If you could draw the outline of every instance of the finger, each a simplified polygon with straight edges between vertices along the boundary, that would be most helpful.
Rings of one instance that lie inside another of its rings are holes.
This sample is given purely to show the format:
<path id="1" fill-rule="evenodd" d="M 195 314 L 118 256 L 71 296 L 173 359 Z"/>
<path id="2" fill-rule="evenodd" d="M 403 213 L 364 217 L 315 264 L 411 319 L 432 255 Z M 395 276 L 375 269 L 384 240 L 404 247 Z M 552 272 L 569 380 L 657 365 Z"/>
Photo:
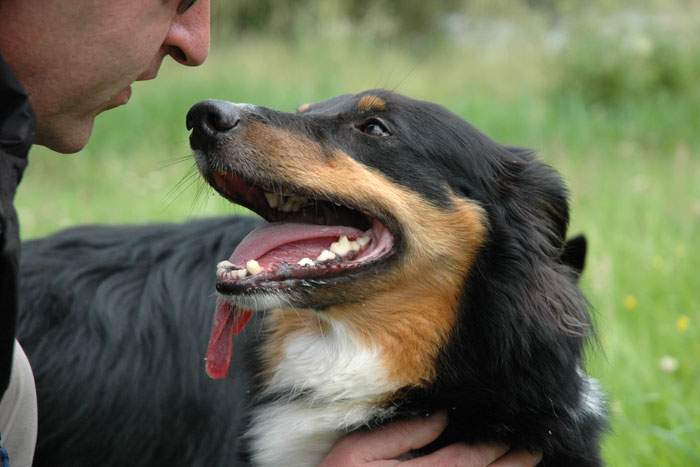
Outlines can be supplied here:
<path id="1" fill-rule="evenodd" d="M 367 444 L 367 461 L 391 459 L 410 451 L 424 446 L 435 440 L 444 430 L 447 425 L 447 416 L 445 412 L 438 412 L 426 418 L 419 418 L 404 420 L 390 424 L 373 433 L 369 433 L 370 437 L 366 440 Z"/>
<path id="2" fill-rule="evenodd" d="M 542 453 L 532 453 L 525 450 L 510 452 L 505 455 L 494 462 L 490 467 L 535 467 L 542 459 Z"/>
<path id="3" fill-rule="evenodd" d="M 333 463 L 330 461 L 341 462 L 345 465 L 359 464 L 395 458 L 411 450 L 424 446 L 437 438 L 447 425 L 447 416 L 443 411 L 426 418 L 419 418 L 394 422 L 373 432 L 353 433 L 340 440 L 332 449 L 325 461 L 327 465 L 342 465 Z"/>
<path id="4" fill-rule="evenodd" d="M 430 467 L 439 466 L 462 467 L 484 467 L 488 466 L 495 460 L 499 458 L 508 451 L 508 447 L 501 445 L 488 444 L 474 445 L 469 446 L 463 443 L 455 443 L 425 456 L 401 463 L 401 467 Z"/>

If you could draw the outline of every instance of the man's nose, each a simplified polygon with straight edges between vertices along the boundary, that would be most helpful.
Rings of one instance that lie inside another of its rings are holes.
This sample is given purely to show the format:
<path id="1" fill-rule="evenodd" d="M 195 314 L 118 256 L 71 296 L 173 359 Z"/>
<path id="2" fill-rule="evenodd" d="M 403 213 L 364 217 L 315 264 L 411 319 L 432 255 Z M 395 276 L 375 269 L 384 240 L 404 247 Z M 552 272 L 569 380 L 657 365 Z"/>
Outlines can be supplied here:
<path id="1" fill-rule="evenodd" d="M 180 63 L 189 66 L 199 66 L 207 59 L 210 43 L 210 0 L 200 0 L 184 13 L 177 15 L 171 24 L 163 45 L 167 54 Z"/>

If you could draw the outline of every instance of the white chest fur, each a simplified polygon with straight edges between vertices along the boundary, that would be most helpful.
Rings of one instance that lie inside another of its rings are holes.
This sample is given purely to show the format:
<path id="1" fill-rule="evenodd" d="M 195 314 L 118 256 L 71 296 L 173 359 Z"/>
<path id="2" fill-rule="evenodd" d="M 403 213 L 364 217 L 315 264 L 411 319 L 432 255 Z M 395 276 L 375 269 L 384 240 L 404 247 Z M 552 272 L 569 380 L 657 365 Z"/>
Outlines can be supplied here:
<path id="1" fill-rule="evenodd" d="M 254 465 L 265 466 L 305 467 L 317 465 L 335 442 L 344 432 L 360 427 L 374 417 L 390 414 L 375 405 L 377 400 L 398 388 L 389 383 L 385 371 L 380 362 L 380 350 L 368 347 L 347 332 L 343 325 L 333 323 L 324 335 L 293 334 L 285 340 L 283 357 L 272 377 L 264 395 L 284 394 L 273 401 L 260 406 L 254 411 L 250 430 L 248 434 Z"/>

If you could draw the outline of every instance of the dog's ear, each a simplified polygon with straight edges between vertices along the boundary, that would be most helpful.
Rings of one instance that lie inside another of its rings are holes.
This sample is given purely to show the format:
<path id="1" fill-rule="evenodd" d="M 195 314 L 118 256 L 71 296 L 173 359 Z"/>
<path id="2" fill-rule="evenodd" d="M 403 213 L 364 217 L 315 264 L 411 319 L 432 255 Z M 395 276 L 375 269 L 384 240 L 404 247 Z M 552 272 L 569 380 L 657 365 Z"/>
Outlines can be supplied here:
<path id="1" fill-rule="evenodd" d="M 501 194 L 506 197 L 512 210 L 519 211 L 510 213 L 519 217 L 528 218 L 533 222 L 533 227 L 541 232 L 556 250 L 564 249 L 566 233 L 569 221 L 569 214 L 568 191 L 557 172 L 546 164 L 536 159 L 534 153 L 527 149 L 515 147 L 506 147 L 509 156 L 505 159 L 499 182 L 501 189 Z"/>
<path id="2" fill-rule="evenodd" d="M 517 158 L 517 167 L 522 163 L 527 168 L 522 171 L 523 181 L 522 186 L 527 198 L 534 203 L 533 207 L 538 208 L 544 220 L 549 220 L 550 227 L 556 235 L 552 239 L 555 245 L 561 245 L 560 261 L 572 269 L 578 278 L 583 272 L 587 250 L 587 238 L 581 234 L 565 240 L 569 219 L 568 193 L 560 179 L 553 169 L 534 159 L 531 151 L 517 147 L 506 147 L 510 154 Z"/>
<path id="3" fill-rule="evenodd" d="M 582 233 L 571 238 L 566 241 L 561 256 L 561 261 L 573 269 L 576 273 L 577 277 L 581 275 L 584 269 L 587 251 L 587 239 Z"/>
<path id="4" fill-rule="evenodd" d="M 523 367 L 534 354 L 549 364 L 548 369 L 527 369 L 541 374 L 543 385 L 559 385 L 556 375 L 572 373 L 580 360 L 582 343 L 591 332 L 586 301 L 578 288 L 577 277 L 585 257 L 585 240 L 575 239 L 567 249 L 565 238 L 569 219 L 567 192 L 560 177 L 552 168 L 534 158 L 531 153 L 522 150 L 510 151 L 497 161 L 491 173 L 489 192 L 481 191 L 484 198 L 480 201 L 485 210 L 488 228 L 486 239 L 466 280 L 455 347 L 474 349 L 474 359 L 467 362 L 471 368 L 486 365 L 485 372 L 498 368 L 506 372 Z M 453 355 L 446 360 L 465 357 Z"/>

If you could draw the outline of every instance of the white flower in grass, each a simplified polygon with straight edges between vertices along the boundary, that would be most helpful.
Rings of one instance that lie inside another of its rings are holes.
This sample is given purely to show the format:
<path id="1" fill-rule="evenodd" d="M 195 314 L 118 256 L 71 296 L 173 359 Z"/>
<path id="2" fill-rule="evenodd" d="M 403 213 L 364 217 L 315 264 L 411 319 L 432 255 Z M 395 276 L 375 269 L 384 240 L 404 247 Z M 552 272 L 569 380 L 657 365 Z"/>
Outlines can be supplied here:
<path id="1" fill-rule="evenodd" d="M 677 359 L 671 356 L 666 355 L 660 358 L 659 363 L 659 368 L 663 371 L 667 373 L 672 373 L 676 371 L 679 367 L 679 363 Z"/>

